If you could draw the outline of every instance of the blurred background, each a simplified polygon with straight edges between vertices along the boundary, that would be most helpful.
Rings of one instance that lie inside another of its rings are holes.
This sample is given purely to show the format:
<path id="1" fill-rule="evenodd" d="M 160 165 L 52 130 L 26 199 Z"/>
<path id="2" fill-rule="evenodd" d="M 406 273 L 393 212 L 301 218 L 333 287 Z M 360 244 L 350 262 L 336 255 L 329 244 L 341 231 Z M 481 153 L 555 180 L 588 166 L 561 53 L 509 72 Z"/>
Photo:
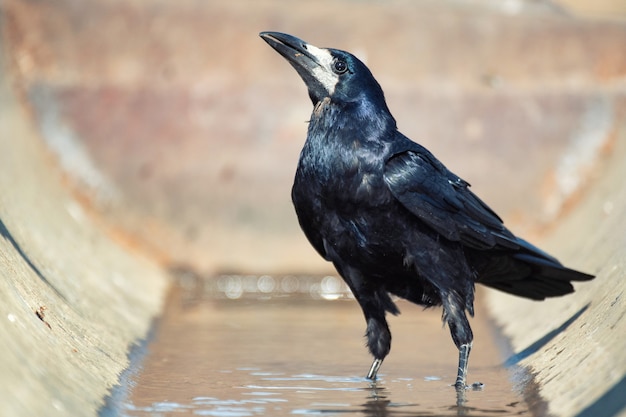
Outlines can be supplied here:
<path id="1" fill-rule="evenodd" d="M 401 132 L 432 150 L 452 171 L 468 180 L 482 198 L 504 217 L 511 229 L 533 240 L 560 218 L 601 172 L 603 159 L 611 152 L 620 120 L 625 116 L 626 70 L 626 2 L 622 0 L 564 0 L 560 2 L 517 0 L 268 1 L 154 0 L 3 0 L 2 31 L 18 93 L 50 154 L 50 162 L 63 168 L 68 186 L 119 241 L 150 253 L 167 265 L 206 275 L 230 273 L 325 273 L 333 270 L 316 255 L 300 231 L 290 201 L 290 188 L 312 108 L 304 85 L 292 68 L 257 36 L 261 30 L 285 31 L 316 45 L 348 50 L 364 60 L 382 85 Z"/>

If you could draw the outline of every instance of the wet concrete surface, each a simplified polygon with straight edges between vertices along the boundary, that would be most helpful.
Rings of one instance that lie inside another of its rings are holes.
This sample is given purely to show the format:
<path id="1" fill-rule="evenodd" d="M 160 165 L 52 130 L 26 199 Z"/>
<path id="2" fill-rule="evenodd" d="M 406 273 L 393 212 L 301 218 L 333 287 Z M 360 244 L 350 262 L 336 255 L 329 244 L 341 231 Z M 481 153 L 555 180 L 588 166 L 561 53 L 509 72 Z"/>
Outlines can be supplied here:
<path id="1" fill-rule="evenodd" d="M 371 361 L 364 344 L 363 336 L 365 324 L 357 303 L 341 287 L 337 278 L 327 277 L 322 280 L 323 291 L 315 282 L 311 287 L 319 290 L 312 296 L 303 292 L 256 294 L 237 292 L 206 292 L 196 285 L 189 288 L 177 287 L 171 293 L 167 307 L 138 371 L 101 415 L 116 415 L 133 417 L 183 415 L 238 416 L 324 415 L 361 416 L 532 415 L 520 392 L 520 386 L 512 388 L 512 370 L 503 368 L 504 359 L 480 305 L 472 324 L 475 335 L 474 349 L 470 358 L 469 383 L 475 384 L 460 398 L 453 387 L 456 370 L 457 353 L 447 328 L 442 328 L 440 309 L 426 310 L 402 301 L 397 302 L 403 314 L 389 319 L 394 339 L 392 350 L 382 367 L 379 380 L 374 384 L 364 378 Z M 269 276 L 255 280 L 261 285 L 271 279 L 282 287 L 291 277 L 275 280 Z M 232 284 L 232 276 L 222 281 Z"/>

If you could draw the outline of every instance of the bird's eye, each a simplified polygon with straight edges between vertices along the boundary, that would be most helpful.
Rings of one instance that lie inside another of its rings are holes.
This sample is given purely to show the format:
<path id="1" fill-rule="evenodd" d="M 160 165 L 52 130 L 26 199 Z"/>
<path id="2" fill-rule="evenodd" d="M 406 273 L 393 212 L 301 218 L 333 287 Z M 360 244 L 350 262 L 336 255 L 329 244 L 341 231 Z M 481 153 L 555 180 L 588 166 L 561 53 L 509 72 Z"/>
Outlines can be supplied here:
<path id="1" fill-rule="evenodd" d="M 337 74 L 341 74 L 345 73 L 348 69 L 348 66 L 346 62 L 340 59 L 336 59 L 333 63 L 333 71 Z"/>

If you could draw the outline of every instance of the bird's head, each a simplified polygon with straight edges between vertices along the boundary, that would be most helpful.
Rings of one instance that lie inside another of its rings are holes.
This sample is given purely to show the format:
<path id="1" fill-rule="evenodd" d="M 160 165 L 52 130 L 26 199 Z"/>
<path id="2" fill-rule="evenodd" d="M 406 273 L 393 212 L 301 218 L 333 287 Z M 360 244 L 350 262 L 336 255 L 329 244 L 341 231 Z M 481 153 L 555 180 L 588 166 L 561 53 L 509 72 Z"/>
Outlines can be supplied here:
<path id="1" fill-rule="evenodd" d="M 277 32 L 263 32 L 259 35 L 292 65 L 304 81 L 308 89 L 310 97 L 314 105 L 327 98 L 337 104 L 353 103 L 372 104 L 379 108 L 387 109 L 382 89 L 369 70 L 358 58 L 348 52 L 329 48 L 319 48 L 291 35 Z"/>

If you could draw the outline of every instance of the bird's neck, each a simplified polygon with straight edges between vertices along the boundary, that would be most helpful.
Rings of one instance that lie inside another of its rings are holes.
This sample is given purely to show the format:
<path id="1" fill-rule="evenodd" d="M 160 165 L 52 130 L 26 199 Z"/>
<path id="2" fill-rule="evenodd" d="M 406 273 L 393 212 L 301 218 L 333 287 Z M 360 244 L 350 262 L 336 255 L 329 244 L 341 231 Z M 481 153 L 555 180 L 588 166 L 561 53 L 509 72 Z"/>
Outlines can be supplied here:
<path id="1" fill-rule="evenodd" d="M 309 132 L 317 131 L 329 140 L 335 140 L 339 137 L 355 141 L 380 142 L 392 137 L 397 128 L 395 120 L 389 111 L 385 103 L 378 104 L 365 100 L 343 103 L 333 102 L 330 98 L 326 98 L 315 104 L 310 122 Z"/>

